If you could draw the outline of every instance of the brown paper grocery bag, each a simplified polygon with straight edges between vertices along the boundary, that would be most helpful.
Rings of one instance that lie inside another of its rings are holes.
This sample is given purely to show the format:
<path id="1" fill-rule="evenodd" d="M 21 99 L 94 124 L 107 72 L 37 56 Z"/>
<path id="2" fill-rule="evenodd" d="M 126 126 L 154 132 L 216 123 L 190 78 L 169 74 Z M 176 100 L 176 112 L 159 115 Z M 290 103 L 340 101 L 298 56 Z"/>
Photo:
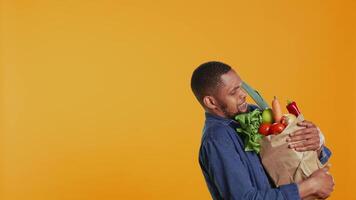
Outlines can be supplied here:
<path id="1" fill-rule="evenodd" d="M 260 154 L 262 162 L 266 170 L 277 186 L 292 183 L 296 183 L 307 178 L 315 171 L 320 168 L 324 167 L 320 162 L 316 151 L 298 152 L 292 149 L 288 148 L 288 144 L 285 140 L 288 138 L 289 134 L 304 127 L 297 126 L 297 123 L 303 121 L 304 117 L 300 114 L 297 119 L 292 122 L 287 126 L 283 132 L 278 135 L 272 135 L 264 137 L 261 142 L 261 150 Z"/>

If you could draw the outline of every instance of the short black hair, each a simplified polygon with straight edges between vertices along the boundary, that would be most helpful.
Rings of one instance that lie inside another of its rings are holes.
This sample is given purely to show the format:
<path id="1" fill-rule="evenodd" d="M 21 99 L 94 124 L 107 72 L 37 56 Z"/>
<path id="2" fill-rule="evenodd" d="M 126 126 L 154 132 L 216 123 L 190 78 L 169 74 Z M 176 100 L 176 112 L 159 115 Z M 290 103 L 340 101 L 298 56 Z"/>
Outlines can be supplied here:
<path id="1" fill-rule="evenodd" d="M 194 71 L 191 78 L 191 88 L 195 96 L 202 106 L 204 106 L 203 101 L 204 96 L 210 95 L 214 94 L 215 91 L 221 82 L 221 76 L 226 73 L 230 71 L 232 68 L 228 65 L 224 63 L 217 61 L 211 61 L 204 63 L 197 67 Z"/>

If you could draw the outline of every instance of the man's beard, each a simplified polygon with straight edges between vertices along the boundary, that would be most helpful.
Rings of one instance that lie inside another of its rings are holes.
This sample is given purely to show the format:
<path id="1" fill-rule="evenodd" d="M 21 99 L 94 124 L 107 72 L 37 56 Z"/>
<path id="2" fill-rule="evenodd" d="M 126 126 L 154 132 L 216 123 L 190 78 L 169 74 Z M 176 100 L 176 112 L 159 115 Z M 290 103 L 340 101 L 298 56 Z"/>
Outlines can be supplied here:
<path id="1" fill-rule="evenodd" d="M 236 112 L 234 113 L 228 111 L 227 109 L 227 105 L 224 103 L 220 103 L 220 108 L 221 110 L 227 118 L 231 118 L 232 119 L 237 115 L 242 113 L 246 113 L 248 110 L 249 109 L 245 109 L 245 111 L 240 111 L 239 106 L 240 105 L 236 105 Z"/>
<path id="2" fill-rule="evenodd" d="M 221 103 L 220 108 L 221 110 L 227 118 L 233 118 L 239 113 L 232 113 L 227 110 L 227 105 L 225 103 Z"/>

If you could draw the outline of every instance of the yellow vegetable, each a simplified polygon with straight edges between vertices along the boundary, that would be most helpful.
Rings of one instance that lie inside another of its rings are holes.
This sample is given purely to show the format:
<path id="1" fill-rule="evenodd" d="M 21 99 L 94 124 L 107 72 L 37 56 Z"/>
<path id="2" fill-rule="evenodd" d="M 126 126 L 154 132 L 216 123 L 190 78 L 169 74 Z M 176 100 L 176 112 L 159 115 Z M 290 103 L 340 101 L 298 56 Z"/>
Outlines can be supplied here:
<path id="1" fill-rule="evenodd" d="M 272 109 L 274 120 L 275 122 L 280 123 L 282 117 L 282 113 L 280 104 L 277 98 L 276 97 L 275 95 L 274 98 L 272 102 Z"/>

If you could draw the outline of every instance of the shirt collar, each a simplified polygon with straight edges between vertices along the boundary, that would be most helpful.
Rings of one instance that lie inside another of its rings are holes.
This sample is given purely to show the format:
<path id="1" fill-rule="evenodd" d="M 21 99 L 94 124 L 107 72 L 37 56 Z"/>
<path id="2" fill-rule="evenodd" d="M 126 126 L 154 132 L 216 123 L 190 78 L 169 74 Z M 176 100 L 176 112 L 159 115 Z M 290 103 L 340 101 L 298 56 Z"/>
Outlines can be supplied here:
<path id="1" fill-rule="evenodd" d="M 226 125 L 232 125 L 234 127 L 238 127 L 239 125 L 240 124 L 236 121 L 232 119 L 222 117 L 208 112 L 205 112 L 206 121 L 211 121 L 220 122 Z M 259 109 L 258 105 L 248 104 L 248 112 L 250 112 L 256 109 Z"/>
<path id="2" fill-rule="evenodd" d="M 207 121 L 216 121 L 221 122 L 226 125 L 233 124 L 237 124 L 237 122 L 235 120 L 227 118 L 222 117 L 208 112 L 205 112 L 205 117 Z"/>

